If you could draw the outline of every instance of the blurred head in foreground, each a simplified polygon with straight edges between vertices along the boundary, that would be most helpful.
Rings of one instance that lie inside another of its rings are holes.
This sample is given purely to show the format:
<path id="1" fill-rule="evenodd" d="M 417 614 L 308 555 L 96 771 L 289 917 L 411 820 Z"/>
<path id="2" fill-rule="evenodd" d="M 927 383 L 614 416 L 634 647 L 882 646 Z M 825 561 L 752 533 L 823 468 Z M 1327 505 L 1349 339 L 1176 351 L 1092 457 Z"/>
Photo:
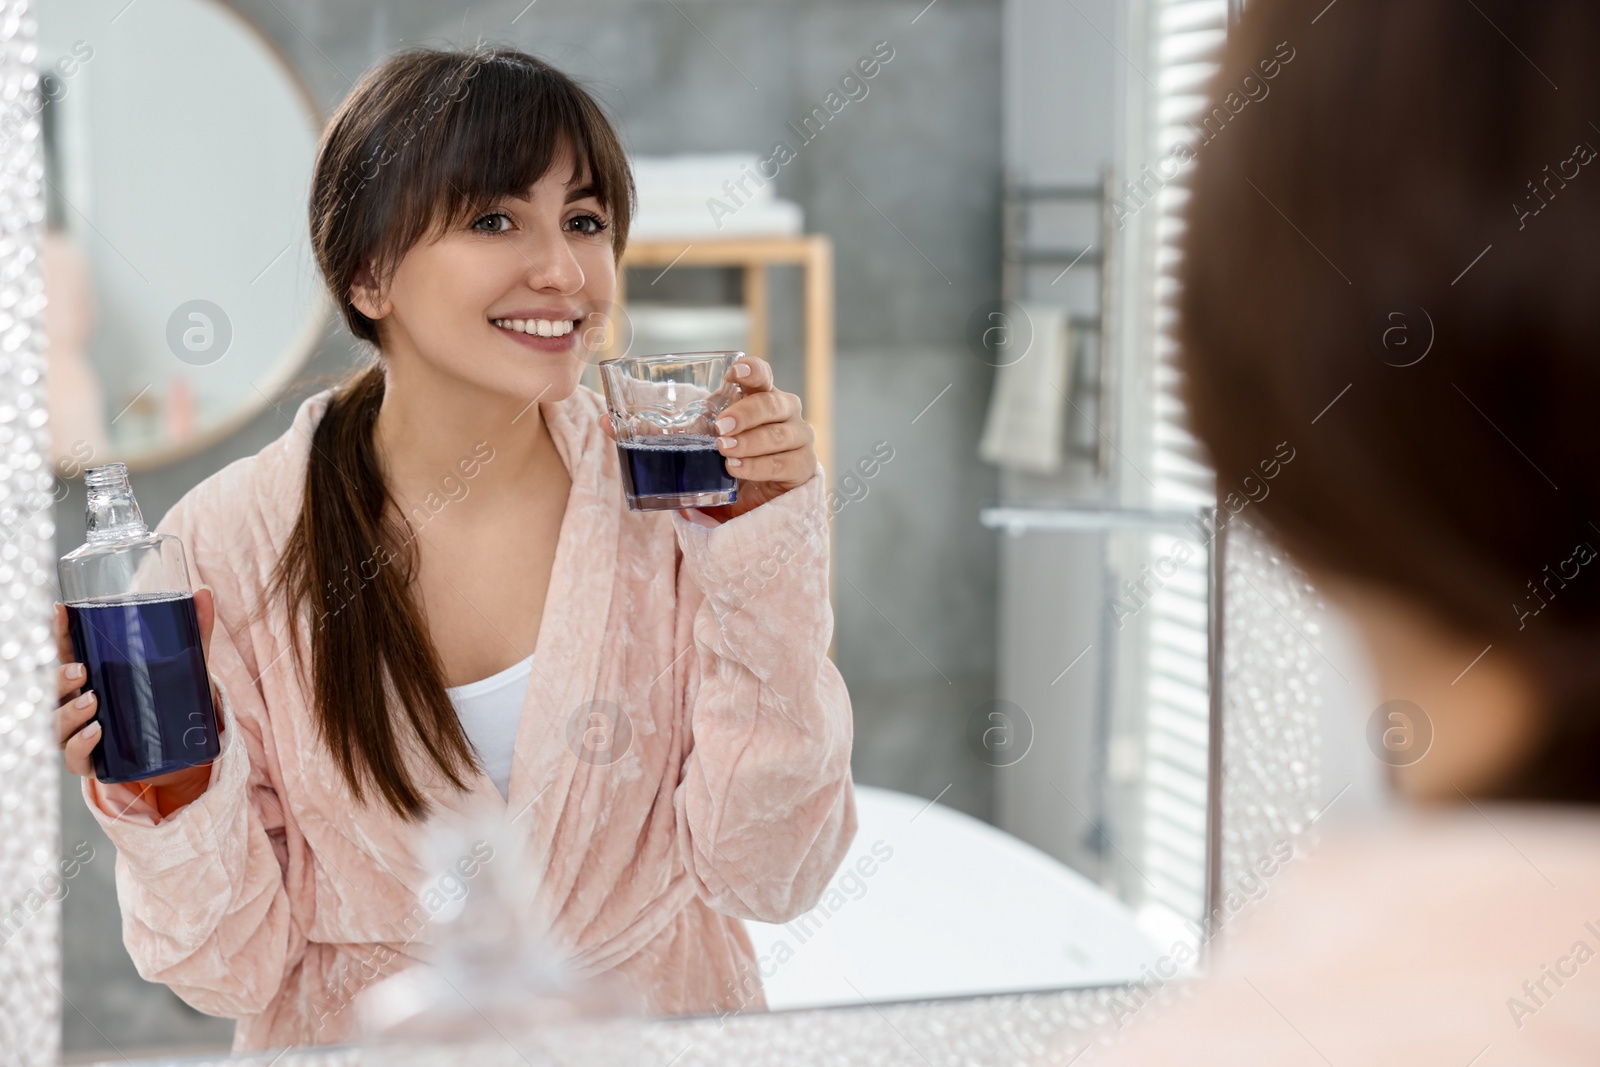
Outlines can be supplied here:
<path id="1" fill-rule="evenodd" d="M 1415 798 L 1500 797 L 1584 802 L 1600 798 L 1600 187 L 1600 6 L 1581 0 L 1528 4 L 1505 0 L 1342 0 L 1336 5 L 1262 0 L 1249 6 L 1212 88 L 1212 103 L 1228 116 L 1198 148 L 1182 250 L 1179 343 L 1190 422 L 1214 461 L 1219 495 L 1241 485 L 1287 440 L 1297 456 L 1252 513 L 1364 631 L 1385 699 L 1411 700 L 1432 720 L 1433 749 L 1396 779 Z M 1285 41 L 1295 49 L 1264 95 L 1252 88 Z M 1234 113 L 1229 94 L 1252 102 Z"/>

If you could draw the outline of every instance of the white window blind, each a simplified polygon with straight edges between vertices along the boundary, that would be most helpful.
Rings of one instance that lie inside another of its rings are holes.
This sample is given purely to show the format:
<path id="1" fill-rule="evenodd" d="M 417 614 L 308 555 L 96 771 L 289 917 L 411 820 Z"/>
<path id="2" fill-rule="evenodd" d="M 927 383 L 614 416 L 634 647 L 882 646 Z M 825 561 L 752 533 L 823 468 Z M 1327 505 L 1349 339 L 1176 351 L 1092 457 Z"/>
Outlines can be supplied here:
<path id="1" fill-rule="evenodd" d="M 1201 459 L 1196 443 L 1184 426 L 1175 370 L 1176 348 L 1174 339 L 1177 253 L 1176 243 L 1184 228 L 1179 213 L 1187 199 L 1187 181 L 1192 163 L 1159 189 L 1155 201 L 1153 290 L 1147 295 L 1153 320 L 1151 332 L 1151 380 L 1154 384 L 1150 473 L 1157 507 L 1196 507 L 1214 502 L 1213 476 Z M 1174 149 L 1183 144 L 1199 159 L 1204 150 L 1201 118 L 1208 111 L 1206 89 L 1218 66 L 1218 57 L 1227 32 L 1228 0 L 1150 0 L 1156 10 L 1152 80 L 1156 84 L 1150 151 L 1156 160 L 1173 160 L 1173 164 L 1156 169 L 1159 176 L 1175 166 Z"/>
<path id="2" fill-rule="evenodd" d="M 1203 159 L 1205 94 L 1227 32 L 1229 0 L 1135 0 L 1142 3 L 1147 50 L 1137 93 L 1130 94 L 1130 138 L 1122 158 L 1133 185 L 1129 209 L 1138 212 L 1131 251 L 1135 272 L 1124 276 L 1128 289 L 1122 312 L 1134 387 L 1123 406 L 1130 448 L 1141 468 L 1138 489 L 1153 509 L 1198 511 L 1214 502 L 1214 480 L 1187 428 L 1177 390 L 1175 329 L 1177 246 L 1191 163 L 1180 167 L 1182 145 Z M 1152 929 L 1178 929 L 1177 922 L 1204 915 L 1209 717 L 1207 658 L 1208 586 L 1205 545 L 1197 532 L 1166 531 L 1149 536 L 1145 549 L 1151 566 L 1166 558 L 1171 572 L 1149 598 L 1137 672 L 1127 690 L 1141 694 L 1144 720 L 1143 798 L 1138 835 L 1147 898 L 1141 913 Z M 1173 559 L 1178 542 L 1187 542 L 1192 552 L 1185 563 Z"/>

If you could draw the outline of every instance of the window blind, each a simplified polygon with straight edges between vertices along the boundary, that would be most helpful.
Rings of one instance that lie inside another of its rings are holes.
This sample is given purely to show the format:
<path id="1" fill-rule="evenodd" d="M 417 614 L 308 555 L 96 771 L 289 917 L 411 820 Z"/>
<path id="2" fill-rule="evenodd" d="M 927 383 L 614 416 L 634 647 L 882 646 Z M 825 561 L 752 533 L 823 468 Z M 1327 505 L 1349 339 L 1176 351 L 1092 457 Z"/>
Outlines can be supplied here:
<path id="1" fill-rule="evenodd" d="M 1192 162 L 1182 166 L 1182 145 L 1202 159 L 1207 92 L 1229 24 L 1229 0 L 1144 0 L 1147 47 L 1143 100 L 1141 157 L 1154 163 L 1130 176 L 1143 218 L 1139 237 L 1145 244 L 1144 264 L 1125 311 L 1143 320 L 1127 335 L 1136 339 L 1132 356 L 1145 364 L 1129 377 L 1145 387 L 1129 399 L 1128 430 L 1145 438 L 1132 449 L 1142 460 L 1143 488 L 1153 508 L 1197 510 L 1214 502 L 1214 482 L 1197 442 L 1187 430 L 1177 389 L 1175 327 L 1177 248 Z M 1144 911 L 1152 926 L 1162 929 L 1205 914 L 1209 712 L 1207 661 L 1208 579 L 1204 542 L 1197 533 L 1164 532 L 1150 536 L 1145 547 L 1148 561 L 1168 560 L 1171 573 L 1149 599 L 1142 670 L 1130 687 L 1141 694 L 1144 714 L 1143 790 L 1139 849 L 1147 890 Z M 1186 541 L 1193 553 L 1182 564 L 1175 561 L 1177 542 Z"/>

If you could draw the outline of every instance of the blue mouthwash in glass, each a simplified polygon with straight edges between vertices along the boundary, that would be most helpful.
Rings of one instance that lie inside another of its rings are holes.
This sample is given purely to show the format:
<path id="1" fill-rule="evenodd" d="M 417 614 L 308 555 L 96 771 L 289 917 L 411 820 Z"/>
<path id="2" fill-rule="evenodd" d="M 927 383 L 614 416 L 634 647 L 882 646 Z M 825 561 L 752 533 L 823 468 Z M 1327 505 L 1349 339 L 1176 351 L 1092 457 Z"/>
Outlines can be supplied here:
<path id="1" fill-rule="evenodd" d="M 646 498 L 671 497 L 692 494 L 734 492 L 736 497 L 737 482 L 727 469 L 725 459 L 718 449 L 714 437 L 691 434 L 675 434 L 639 437 L 619 443 L 623 484 L 630 497 Z"/>
<path id="2" fill-rule="evenodd" d="M 96 717 L 104 732 L 92 752 L 93 771 L 100 782 L 115 783 L 150 778 L 213 761 L 220 753 L 218 710 L 213 705 L 182 541 L 173 535 L 149 531 L 130 488 L 125 464 L 115 463 L 87 468 L 87 542 L 59 559 L 58 569 L 74 655 L 88 669 L 83 688 L 99 695 Z"/>

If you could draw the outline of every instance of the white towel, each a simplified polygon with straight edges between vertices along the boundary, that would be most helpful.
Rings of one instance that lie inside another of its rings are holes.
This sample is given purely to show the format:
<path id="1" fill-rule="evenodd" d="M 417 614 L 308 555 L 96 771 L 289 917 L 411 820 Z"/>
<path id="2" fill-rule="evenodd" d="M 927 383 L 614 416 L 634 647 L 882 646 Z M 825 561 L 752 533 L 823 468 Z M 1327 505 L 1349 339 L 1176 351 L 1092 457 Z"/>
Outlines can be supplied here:
<path id="1" fill-rule="evenodd" d="M 1066 407 L 1069 381 L 1070 328 L 1064 308 L 1030 304 L 1020 306 L 1026 322 L 1011 323 L 1011 345 L 1002 347 L 993 362 L 1001 364 L 996 371 L 985 426 L 979 445 L 981 459 L 995 465 L 1036 473 L 1052 473 L 1062 465 Z M 1012 355 L 1008 350 L 1014 344 L 1030 342 L 1024 351 Z"/>
<path id="2" fill-rule="evenodd" d="M 760 152 L 726 152 L 632 157 L 631 162 L 638 203 L 630 227 L 630 236 L 642 240 L 687 239 L 712 236 L 791 235 L 804 232 L 804 215 L 800 204 L 776 197 L 773 175 L 762 170 L 763 156 Z"/>

